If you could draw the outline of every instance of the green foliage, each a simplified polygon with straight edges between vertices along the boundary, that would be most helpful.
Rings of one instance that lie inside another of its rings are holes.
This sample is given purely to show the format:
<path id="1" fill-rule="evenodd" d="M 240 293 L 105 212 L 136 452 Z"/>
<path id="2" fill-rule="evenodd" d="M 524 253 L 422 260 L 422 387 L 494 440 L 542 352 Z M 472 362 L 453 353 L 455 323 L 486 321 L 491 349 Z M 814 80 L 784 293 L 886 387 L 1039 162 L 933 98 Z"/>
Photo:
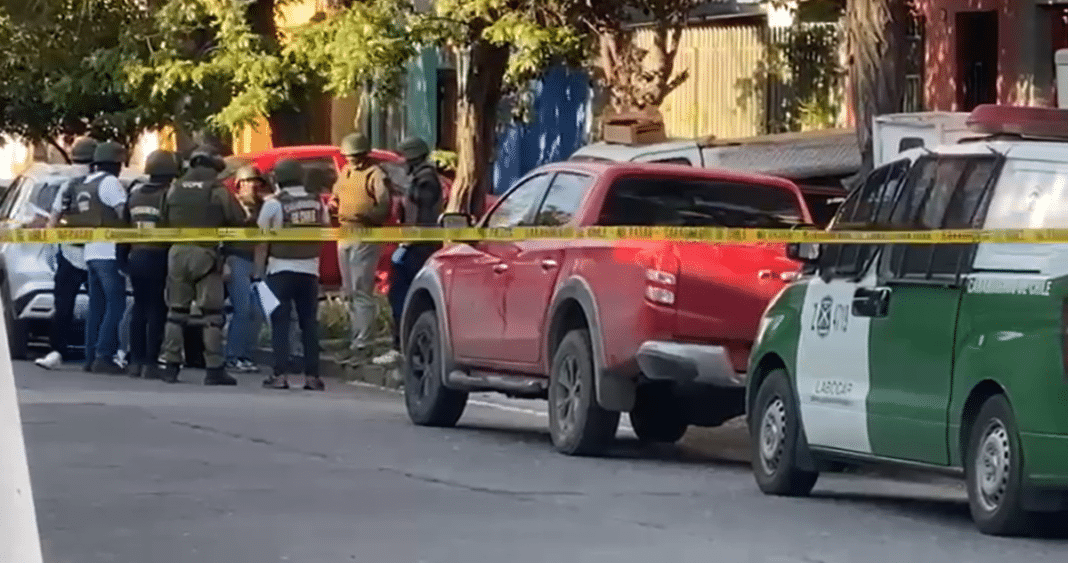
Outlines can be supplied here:
<path id="1" fill-rule="evenodd" d="M 132 87 L 146 90 L 151 101 L 174 109 L 180 121 L 194 128 L 204 126 L 217 131 L 231 131 L 254 122 L 288 100 L 292 82 L 308 80 L 308 76 L 289 63 L 280 52 L 276 39 L 254 32 L 248 18 L 248 9 L 244 3 L 209 0 L 166 0 L 154 15 L 155 33 L 149 40 L 151 51 L 146 58 L 128 65 Z"/>
<path id="2" fill-rule="evenodd" d="M 435 164 L 440 170 L 447 172 L 453 172 L 456 168 L 458 157 L 457 153 L 453 151 L 439 150 L 433 150 L 429 156 L 429 160 Z"/>
<path id="3" fill-rule="evenodd" d="M 0 132 L 36 142 L 53 142 L 61 136 L 90 132 L 99 137 L 130 144 L 144 128 L 156 126 L 167 121 L 167 114 L 158 106 L 143 101 L 143 92 L 129 86 L 123 61 L 139 58 L 144 47 L 143 40 L 150 28 L 150 17 L 137 0 L 62 0 L 44 3 L 36 9 L 29 9 L 27 4 L 10 0 L 0 4 L 0 39 L 5 47 L 0 59 Z"/>
<path id="4" fill-rule="evenodd" d="M 406 62 L 417 54 L 415 40 L 418 30 L 411 28 L 412 5 L 406 0 L 369 0 L 365 2 L 356 2 L 319 21 L 303 26 L 284 47 L 283 53 L 286 63 L 323 77 L 326 90 L 340 96 L 350 95 L 364 86 L 369 86 L 372 95 L 381 100 L 393 99 L 400 93 Z"/>

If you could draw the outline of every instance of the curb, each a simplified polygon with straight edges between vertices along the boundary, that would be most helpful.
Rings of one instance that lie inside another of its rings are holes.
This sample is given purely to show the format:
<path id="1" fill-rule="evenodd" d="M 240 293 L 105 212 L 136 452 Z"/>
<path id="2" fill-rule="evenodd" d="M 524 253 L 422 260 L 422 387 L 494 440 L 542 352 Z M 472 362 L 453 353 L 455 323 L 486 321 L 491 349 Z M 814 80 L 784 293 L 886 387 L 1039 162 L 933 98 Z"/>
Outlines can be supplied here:
<path id="1" fill-rule="evenodd" d="M 338 362 L 331 358 L 321 356 L 319 362 L 320 377 L 350 381 L 358 381 L 390 389 L 399 389 L 403 387 L 403 379 L 400 373 L 396 368 L 373 365 L 363 365 L 357 366 Z M 273 356 L 271 350 L 261 348 L 256 350 L 254 360 L 259 364 L 270 367 L 273 363 Z"/>

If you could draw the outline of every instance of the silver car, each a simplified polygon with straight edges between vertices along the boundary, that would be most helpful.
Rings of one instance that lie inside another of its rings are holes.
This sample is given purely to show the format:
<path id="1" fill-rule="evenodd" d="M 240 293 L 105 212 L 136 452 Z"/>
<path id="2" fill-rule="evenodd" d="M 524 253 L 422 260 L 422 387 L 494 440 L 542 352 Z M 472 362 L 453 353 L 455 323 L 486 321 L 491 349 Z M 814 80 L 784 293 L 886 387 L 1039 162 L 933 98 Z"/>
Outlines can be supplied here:
<path id="1" fill-rule="evenodd" d="M 0 298 L 2 302 L 11 356 L 15 359 L 25 359 L 30 341 L 49 335 L 50 322 L 54 312 L 53 293 L 57 246 L 52 244 L 24 244 L 0 243 Z M 35 163 L 15 179 L 0 198 L 0 219 L 7 229 L 40 228 L 45 226 L 53 200 L 63 183 L 79 174 L 77 167 L 42 163 Z M 76 300 L 75 311 L 75 326 L 71 326 L 73 343 L 82 343 L 81 331 L 88 308 L 88 297 L 82 288 Z M 126 189 L 138 177 L 132 170 L 124 170 L 120 178 Z"/>

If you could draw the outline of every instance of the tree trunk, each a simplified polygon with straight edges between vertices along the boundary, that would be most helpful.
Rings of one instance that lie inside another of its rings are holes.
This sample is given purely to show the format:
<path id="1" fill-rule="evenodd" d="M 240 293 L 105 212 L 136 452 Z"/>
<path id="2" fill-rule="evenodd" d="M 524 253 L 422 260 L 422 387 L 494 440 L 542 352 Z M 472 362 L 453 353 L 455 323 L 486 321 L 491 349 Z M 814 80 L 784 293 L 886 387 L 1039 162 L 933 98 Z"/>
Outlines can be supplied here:
<path id="1" fill-rule="evenodd" d="M 456 178 L 451 188 L 448 211 L 466 211 L 477 216 L 482 213 L 486 195 L 491 192 L 492 179 L 490 171 L 495 151 L 498 108 L 502 95 L 502 85 L 509 58 L 509 47 L 497 46 L 478 39 L 470 48 L 470 54 L 466 61 L 466 68 L 457 73 L 460 94 L 457 105 L 457 159 Z"/>
<path id="2" fill-rule="evenodd" d="M 862 158 L 862 175 L 872 168 L 874 159 L 872 145 L 872 121 L 874 116 L 900 111 L 903 103 L 905 75 L 906 33 L 910 9 L 909 0 L 849 0 L 847 7 L 847 38 L 850 56 L 849 79 L 858 143 Z"/>

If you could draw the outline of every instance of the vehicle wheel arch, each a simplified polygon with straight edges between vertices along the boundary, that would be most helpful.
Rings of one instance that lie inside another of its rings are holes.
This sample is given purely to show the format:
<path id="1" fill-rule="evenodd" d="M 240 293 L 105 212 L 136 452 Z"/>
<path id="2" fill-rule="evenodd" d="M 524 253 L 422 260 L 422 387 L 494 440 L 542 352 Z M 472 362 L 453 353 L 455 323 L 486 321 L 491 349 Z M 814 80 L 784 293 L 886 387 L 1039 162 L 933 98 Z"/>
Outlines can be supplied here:
<path id="1" fill-rule="evenodd" d="M 760 358 L 752 372 L 747 385 L 746 400 L 746 420 L 748 424 L 753 424 L 751 418 L 754 414 L 754 404 L 758 392 L 761 386 L 770 373 L 778 369 L 783 370 L 792 381 L 792 376 L 788 370 L 785 362 L 777 352 L 769 352 Z"/>
<path id="2" fill-rule="evenodd" d="M 592 290 L 587 282 L 578 276 L 570 278 L 559 285 L 551 300 L 547 324 L 543 332 L 543 346 L 546 369 L 550 365 L 557 347 L 570 330 L 584 328 L 589 331 L 595 370 L 595 388 L 598 404 L 605 409 L 623 412 L 629 411 L 633 407 L 636 395 L 636 382 L 614 375 L 606 367 L 606 355 L 604 349 L 604 334 L 601 327 L 599 311 Z"/>
<path id="3" fill-rule="evenodd" d="M 411 286 L 405 301 L 401 316 L 400 346 L 402 353 L 407 350 L 409 333 L 421 314 L 428 310 L 434 310 L 437 314 L 443 355 L 442 362 L 443 371 L 442 376 L 443 381 L 447 379 L 446 375 L 455 369 L 455 362 L 452 351 L 450 324 L 444 297 L 445 293 L 440 278 L 435 271 L 429 268 L 424 268 L 417 275 Z"/>
<path id="4" fill-rule="evenodd" d="M 963 404 L 960 421 L 960 428 L 958 438 L 959 458 L 963 464 L 967 452 L 969 439 L 980 410 L 985 402 L 993 396 L 1002 395 L 1012 408 L 1012 402 L 1005 388 L 997 382 L 991 379 L 984 379 L 973 386 Z"/>

